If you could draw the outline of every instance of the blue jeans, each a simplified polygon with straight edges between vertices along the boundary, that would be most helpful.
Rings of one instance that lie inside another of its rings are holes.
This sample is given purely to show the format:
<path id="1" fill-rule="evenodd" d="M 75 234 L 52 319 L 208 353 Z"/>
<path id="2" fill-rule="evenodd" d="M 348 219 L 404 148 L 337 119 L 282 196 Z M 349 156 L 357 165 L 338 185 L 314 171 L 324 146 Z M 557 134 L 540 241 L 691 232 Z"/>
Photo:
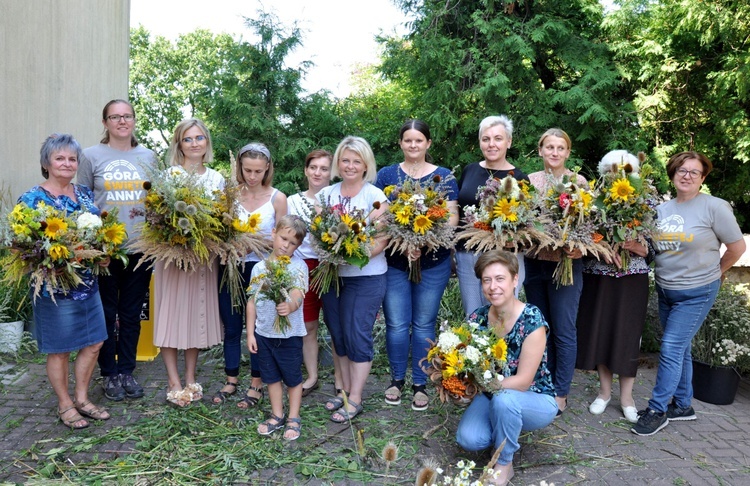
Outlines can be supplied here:
<path id="1" fill-rule="evenodd" d="M 476 277 L 474 267 L 480 254 L 478 253 L 463 251 L 456 251 L 456 271 L 459 282 L 459 287 L 464 311 L 467 317 L 478 308 L 489 304 L 483 293 L 480 279 Z M 515 296 L 518 297 L 521 285 L 524 285 L 525 275 L 524 253 L 516 253 L 519 264 L 518 281 L 518 285 L 515 290 Z"/>
<path id="2" fill-rule="evenodd" d="M 552 277 L 558 262 L 553 262 L 527 258 L 525 263 L 526 273 L 525 287 L 527 302 L 536 306 L 540 309 L 550 327 L 550 334 L 548 338 L 548 368 L 552 376 L 555 389 L 558 396 L 564 397 L 568 395 L 574 372 L 577 353 L 577 334 L 576 323 L 579 302 L 583 286 L 582 259 L 573 259 L 573 284 L 569 286 L 557 286 Z"/>
<path id="3" fill-rule="evenodd" d="M 221 282 L 225 271 L 225 266 L 220 265 L 218 282 L 219 288 L 219 311 L 224 329 L 224 341 L 223 346 L 226 376 L 235 377 L 239 376 L 241 353 L 241 339 L 245 321 L 245 308 L 233 308 L 229 291 L 226 285 L 222 288 Z M 243 288 L 246 288 L 250 279 L 251 271 L 257 262 L 245 262 L 244 271 L 240 271 L 242 267 L 238 265 L 241 275 Z M 260 377 L 260 369 L 256 359 L 250 353 L 251 377 Z"/>
<path id="4" fill-rule="evenodd" d="M 661 342 L 659 363 L 655 385 L 648 406 L 657 412 L 665 412 L 670 401 L 674 397 L 677 407 L 686 408 L 690 406 L 693 394 L 692 381 L 692 372 L 691 341 L 703 323 L 716 298 L 721 283 L 718 279 L 712 283 L 686 290 L 671 290 L 656 286 L 659 302 L 659 317 L 664 332 Z"/>
<path id="5" fill-rule="evenodd" d="M 435 341 L 435 327 L 441 299 L 450 277 L 451 269 L 450 257 L 430 269 L 421 269 L 421 282 L 417 284 L 409 281 L 409 272 L 389 267 L 386 274 L 386 291 L 383 305 L 386 327 L 386 347 L 391 369 L 392 380 L 401 380 L 405 378 L 410 348 L 412 356 L 412 378 L 415 385 L 424 385 L 428 380 L 419 363 L 426 355 L 430 345 L 427 340 Z"/>
<path id="6" fill-rule="evenodd" d="M 476 396 L 462 417 L 457 428 L 456 439 L 459 446 L 468 451 L 478 451 L 492 447 L 496 449 L 506 439 L 506 443 L 497 462 L 502 465 L 511 463 L 515 452 L 520 448 L 518 441 L 521 432 L 535 430 L 548 426 L 554 419 L 558 409 L 556 402 L 552 396 L 531 391 L 505 390 L 492 396 L 491 400 L 485 395 L 481 393 Z"/>
<path id="7" fill-rule="evenodd" d="M 112 260 L 109 266 L 110 276 L 99 276 L 99 291 L 104 312 L 108 338 L 104 342 L 98 356 L 101 375 L 106 377 L 121 374 L 132 374 L 136 366 L 137 347 L 141 329 L 141 311 L 149 287 L 152 271 L 147 264 L 142 264 L 137 270 L 135 267 L 142 257 L 142 253 L 129 255 L 129 261 L 127 267 L 119 260 Z"/>

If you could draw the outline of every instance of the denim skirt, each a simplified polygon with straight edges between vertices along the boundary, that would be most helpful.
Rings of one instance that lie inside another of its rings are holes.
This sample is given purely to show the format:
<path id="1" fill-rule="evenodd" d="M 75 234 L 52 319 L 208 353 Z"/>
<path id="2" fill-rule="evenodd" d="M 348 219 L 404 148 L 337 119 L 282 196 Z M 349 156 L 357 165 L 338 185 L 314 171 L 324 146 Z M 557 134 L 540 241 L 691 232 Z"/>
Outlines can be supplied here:
<path id="1" fill-rule="evenodd" d="M 78 350 L 103 341 L 107 339 L 107 333 L 103 309 L 98 291 L 85 300 L 62 299 L 58 296 L 55 303 L 51 298 L 39 295 L 33 303 L 33 310 L 37 344 L 40 352 L 48 354 L 53 353 L 65 353 Z"/>

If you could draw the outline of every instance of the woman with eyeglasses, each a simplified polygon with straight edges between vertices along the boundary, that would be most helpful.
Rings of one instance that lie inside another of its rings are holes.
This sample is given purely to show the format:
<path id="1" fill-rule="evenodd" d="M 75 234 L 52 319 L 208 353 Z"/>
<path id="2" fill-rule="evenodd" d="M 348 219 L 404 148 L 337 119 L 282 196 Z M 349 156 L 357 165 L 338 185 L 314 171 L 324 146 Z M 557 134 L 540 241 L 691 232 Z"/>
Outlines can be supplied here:
<path id="1" fill-rule="evenodd" d="M 287 214 L 287 197 L 272 185 L 274 172 L 273 162 L 270 151 L 263 143 L 252 142 L 240 148 L 235 178 L 240 185 L 239 206 L 239 213 L 244 219 L 254 214 L 260 215 L 258 233 L 270 239 L 277 220 Z M 219 292 L 220 311 L 225 331 L 224 352 L 226 380 L 224 386 L 213 398 L 215 404 L 223 403 L 230 396 L 236 393 L 239 381 L 239 370 L 241 351 L 241 337 L 244 324 L 245 308 L 232 308 L 231 300 L 227 287 Z M 251 354 L 251 385 L 237 405 L 240 409 L 248 409 L 256 406 L 264 396 L 258 360 Z M 245 257 L 244 268 L 241 272 L 245 287 L 249 282 L 252 268 L 266 256 L 251 253 Z"/>
<path id="2" fill-rule="evenodd" d="M 746 245 L 730 204 L 723 200 L 700 192 L 701 187 L 713 167 L 711 161 L 704 155 L 693 151 L 677 153 L 667 163 L 667 173 L 675 187 L 676 197 L 657 207 L 660 235 L 656 243 L 655 270 L 656 288 L 659 300 L 659 317 L 664 332 L 661 343 L 660 356 L 655 385 L 647 408 L 639 413 L 639 420 L 631 430 L 637 435 L 650 436 L 665 427 L 669 422 L 695 420 L 696 416 L 691 404 L 692 396 L 692 373 L 691 342 L 712 307 L 724 275 L 744 253 Z M 727 245 L 724 254 L 719 253 L 722 244 Z"/>
<path id="3" fill-rule="evenodd" d="M 203 398 L 202 388 L 196 379 L 197 361 L 200 349 L 210 348 L 222 342 L 222 336 L 218 297 L 218 263 L 199 265 L 192 271 L 185 271 L 172 264 L 167 267 L 160 261 L 154 264 L 154 345 L 161 347 L 161 353 L 168 375 L 168 386 L 167 401 L 179 407 L 184 407 Z M 205 165 L 213 160 L 212 144 L 209 131 L 201 120 L 190 118 L 179 123 L 175 129 L 168 151 L 167 160 L 172 169 L 195 176 L 208 192 L 221 191 L 226 183 L 221 174 Z M 183 388 L 177 365 L 179 349 L 184 350 L 185 370 L 185 387 Z"/>
<path id="4" fill-rule="evenodd" d="M 134 134 L 135 122 L 134 108 L 128 101 L 116 99 L 108 102 L 103 109 L 102 120 L 104 135 L 100 143 L 84 149 L 77 176 L 78 183 L 93 189 L 96 206 L 103 211 L 119 210 L 119 219 L 125 224 L 130 242 L 138 237 L 143 216 L 130 216 L 131 209 L 142 208 L 145 195 L 143 183 L 147 178 L 145 168 L 156 165 L 156 157 L 153 151 L 139 144 Z M 109 264 L 109 275 L 99 277 L 100 294 L 105 315 L 108 336 L 100 350 L 98 361 L 103 380 L 104 396 L 110 400 L 121 401 L 126 397 L 137 398 L 144 396 L 144 389 L 133 376 L 136 365 L 136 356 L 141 327 L 141 308 L 148 290 L 152 272 L 149 265 L 138 265 L 143 255 L 138 253 L 129 252 L 127 265 L 116 259 Z"/>

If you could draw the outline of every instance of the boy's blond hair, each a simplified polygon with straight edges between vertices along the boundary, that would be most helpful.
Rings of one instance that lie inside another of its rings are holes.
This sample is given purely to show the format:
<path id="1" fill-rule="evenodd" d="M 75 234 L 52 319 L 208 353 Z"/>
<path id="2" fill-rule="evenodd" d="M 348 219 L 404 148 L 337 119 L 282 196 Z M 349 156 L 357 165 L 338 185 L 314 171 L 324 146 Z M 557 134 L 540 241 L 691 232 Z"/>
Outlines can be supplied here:
<path id="1" fill-rule="evenodd" d="M 283 229 L 291 229 L 299 243 L 301 244 L 307 233 L 307 224 L 303 219 L 296 215 L 287 214 L 279 219 L 276 223 L 275 230 L 277 232 Z"/>

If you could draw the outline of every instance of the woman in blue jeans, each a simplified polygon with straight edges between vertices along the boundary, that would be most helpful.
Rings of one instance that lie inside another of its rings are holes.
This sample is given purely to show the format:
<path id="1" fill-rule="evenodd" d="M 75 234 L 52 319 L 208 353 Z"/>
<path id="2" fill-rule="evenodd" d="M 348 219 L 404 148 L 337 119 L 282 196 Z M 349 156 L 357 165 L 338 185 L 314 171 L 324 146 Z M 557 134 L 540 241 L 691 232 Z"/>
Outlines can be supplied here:
<path id="1" fill-rule="evenodd" d="M 540 309 L 550 326 L 549 365 L 557 395 L 556 399 L 560 415 L 567 406 L 567 399 L 574 372 L 577 353 L 577 337 L 576 322 L 579 302 L 582 290 L 582 263 L 580 250 L 571 251 L 560 249 L 555 250 L 543 249 L 532 258 L 527 255 L 525 260 L 526 274 L 524 285 L 527 301 Z M 571 142 L 569 136 L 561 129 L 553 128 L 546 131 L 540 138 L 538 145 L 538 153 L 542 157 L 544 169 L 528 175 L 531 183 L 539 193 L 545 194 L 552 180 L 560 181 L 565 175 L 570 176 L 574 173 L 564 166 L 571 153 Z M 568 286 L 558 285 L 552 277 L 564 250 L 572 259 L 573 284 Z M 580 185 L 586 184 L 586 180 L 578 174 L 576 182 Z"/>
<path id="2" fill-rule="evenodd" d="M 677 197 L 660 205 L 657 210 L 661 233 L 656 243 L 655 271 L 656 287 L 659 299 L 659 318 L 664 331 L 662 339 L 656 381 L 648 407 L 639 413 L 639 420 L 632 429 L 633 433 L 644 436 L 653 435 L 672 421 L 696 420 L 695 412 L 690 404 L 693 396 L 691 342 L 712 306 L 718 292 L 724 272 L 730 269 L 743 254 L 746 246 L 731 206 L 724 200 L 700 192 L 700 188 L 713 167 L 711 162 L 705 155 L 694 152 L 681 152 L 671 157 L 667 165 L 667 172 L 675 187 Z M 722 244 L 727 245 L 723 257 L 719 251 Z"/>
<path id="3" fill-rule="evenodd" d="M 555 392 L 547 362 L 546 346 L 548 326 L 540 310 L 531 304 L 524 304 L 515 297 L 514 289 L 518 284 L 518 261 L 515 255 L 506 251 L 494 250 L 480 255 L 475 266 L 475 272 L 482 284 L 483 295 L 491 304 L 479 308 L 469 316 L 469 320 L 494 330 L 497 335 L 504 337 L 508 346 L 507 360 L 510 373 L 502 382 L 502 390 L 493 394 L 485 393 L 476 396 L 462 417 L 457 429 L 457 442 L 462 448 L 472 451 L 499 447 L 506 441 L 494 467 L 496 474 L 489 484 L 506 485 L 513 475 L 512 459 L 514 454 L 520 447 L 518 440 L 522 431 L 530 431 L 545 427 L 554 420 L 557 410 Z"/>
<path id="4" fill-rule="evenodd" d="M 441 248 L 430 252 L 417 251 L 409 255 L 386 253 L 388 263 L 386 292 L 383 304 L 386 326 L 386 345 L 391 371 L 391 384 L 385 393 L 385 402 L 390 405 L 400 405 L 410 351 L 411 351 L 413 390 L 412 409 L 422 411 L 428 409 L 428 397 L 424 391 L 428 379 L 418 363 L 426 356 L 429 346 L 428 339 L 434 341 L 436 320 L 440 302 L 451 273 L 450 248 Z M 375 185 L 382 190 L 389 186 L 402 186 L 405 181 L 413 180 L 424 186 L 430 184 L 436 175 L 440 177 L 447 194 L 447 203 L 451 214 L 449 223 L 454 226 L 458 223 L 458 211 L 457 204 L 458 186 L 449 169 L 434 165 L 428 151 L 432 141 L 428 125 L 420 120 L 407 120 L 399 131 L 399 143 L 404 155 L 404 161 L 379 170 Z M 420 260 L 421 280 L 418 284 L 409 280 L 409 260 Z"/>

